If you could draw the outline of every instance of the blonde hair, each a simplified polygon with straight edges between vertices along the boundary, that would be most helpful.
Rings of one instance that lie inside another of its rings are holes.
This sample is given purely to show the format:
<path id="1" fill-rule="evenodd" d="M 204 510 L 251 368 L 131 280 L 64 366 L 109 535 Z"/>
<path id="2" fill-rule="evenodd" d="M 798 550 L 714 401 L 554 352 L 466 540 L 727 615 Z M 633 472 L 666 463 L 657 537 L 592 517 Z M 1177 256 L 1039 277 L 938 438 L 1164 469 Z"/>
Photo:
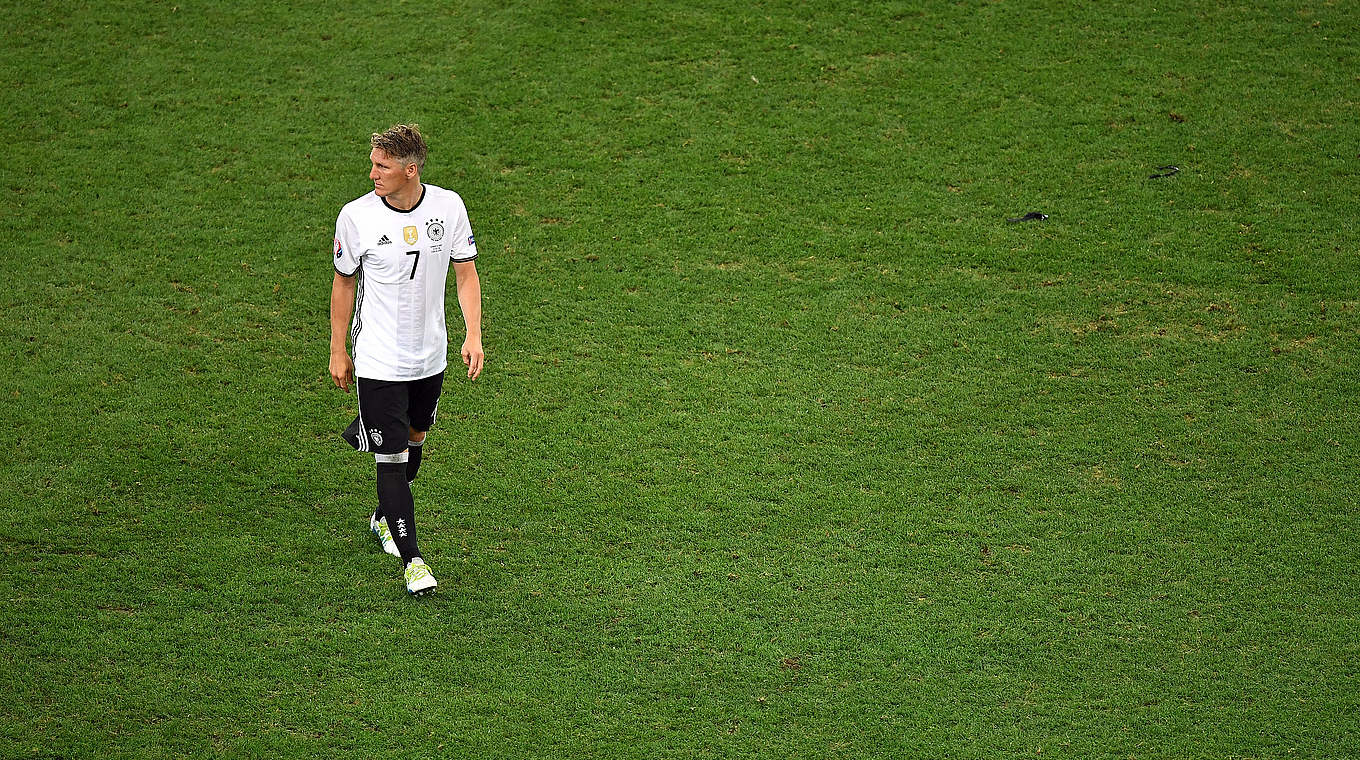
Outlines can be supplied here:
<path id="1" fill-rule="evenodd" d="M 371 137 L 371 147 L 382 150 L 391 157 L 397 160 L 404 166 L 414 163 L 418 171 L 422 170 L 428 151 L 427 146 L 417 124 L 397 124 L 380 133 L 373 133 Z"/>

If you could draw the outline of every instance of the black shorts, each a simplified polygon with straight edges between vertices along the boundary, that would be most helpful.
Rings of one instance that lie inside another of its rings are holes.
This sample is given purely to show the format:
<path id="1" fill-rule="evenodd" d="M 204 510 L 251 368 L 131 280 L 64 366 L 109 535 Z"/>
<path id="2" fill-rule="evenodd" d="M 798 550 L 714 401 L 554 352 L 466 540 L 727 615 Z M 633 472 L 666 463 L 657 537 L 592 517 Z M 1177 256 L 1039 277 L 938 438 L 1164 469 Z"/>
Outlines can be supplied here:
<path id="1" fill-rule="evenodd" d="M 444 373 L 426 378 L 409 381 L 389 381 L 355 378 L 360 413 L 341 435 L 358 451 L 382 454 L 396 454 L 408 448 L 408 437 L 412 429 L 421 432 L 429 431 L 435 423 Z"/>

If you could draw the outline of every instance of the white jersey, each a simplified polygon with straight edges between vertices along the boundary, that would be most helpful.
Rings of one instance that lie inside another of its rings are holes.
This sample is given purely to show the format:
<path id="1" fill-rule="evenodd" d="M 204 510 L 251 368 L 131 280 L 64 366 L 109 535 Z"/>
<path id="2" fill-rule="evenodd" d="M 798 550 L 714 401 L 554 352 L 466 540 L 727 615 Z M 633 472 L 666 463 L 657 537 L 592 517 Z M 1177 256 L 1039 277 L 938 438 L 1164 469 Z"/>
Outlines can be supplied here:
<path id="1" fill-rule="evenodd" d="M 421 199 L 408 211 L 397 210 L 372 192 L 343 206 L 335 226 L 334 269 L 343 276 L 358 276 L 355 308 L 350 334 L 356 377 L 382 380 L 413 380 L 429 377 L 447 369 L 447 331 L 445 319 L 445 287 L 450 261 L 464 262 L 476 259 L 477 251 L 464 204 L 458 193 L 425 183 Z"/>

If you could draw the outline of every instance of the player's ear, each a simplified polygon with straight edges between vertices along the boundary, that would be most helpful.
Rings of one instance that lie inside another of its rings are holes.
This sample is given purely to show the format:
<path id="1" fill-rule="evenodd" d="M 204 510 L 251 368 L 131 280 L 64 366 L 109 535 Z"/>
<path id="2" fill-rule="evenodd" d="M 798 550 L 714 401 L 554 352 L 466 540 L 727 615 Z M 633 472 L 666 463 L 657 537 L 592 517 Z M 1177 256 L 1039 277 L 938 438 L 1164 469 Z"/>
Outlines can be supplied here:
<path id="1" fill-rule="evenodd" d="M 418 165 L 413 161 L 405 165 L 404 170 L 408 179 L 412 179 L 418 174 Z"/>

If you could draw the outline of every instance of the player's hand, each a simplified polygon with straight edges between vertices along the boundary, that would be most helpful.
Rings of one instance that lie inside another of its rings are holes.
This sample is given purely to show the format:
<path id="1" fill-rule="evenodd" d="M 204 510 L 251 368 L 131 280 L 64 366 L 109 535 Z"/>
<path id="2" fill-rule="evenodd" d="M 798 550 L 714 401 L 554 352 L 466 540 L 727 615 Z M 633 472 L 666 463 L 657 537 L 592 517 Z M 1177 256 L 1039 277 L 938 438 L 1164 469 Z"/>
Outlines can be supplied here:
<path id="1" fill-rule="evenodd" d="M 329 364 L 329 371 L 335 385 L 347 393 L 353 383 L 354 373 L 354 366 L 351 357 L 346 353 L 331 353 Z"/>
<path id="2" fill-rule="evenodd" d="M 463 344 L 461 352 L 463 362 L 468 369 L 467 375 L 469 379 L 474 380 L 478 378 L 482 371 L 484 360 L 484 353 L 480 339 L 469 336 Z"/>

